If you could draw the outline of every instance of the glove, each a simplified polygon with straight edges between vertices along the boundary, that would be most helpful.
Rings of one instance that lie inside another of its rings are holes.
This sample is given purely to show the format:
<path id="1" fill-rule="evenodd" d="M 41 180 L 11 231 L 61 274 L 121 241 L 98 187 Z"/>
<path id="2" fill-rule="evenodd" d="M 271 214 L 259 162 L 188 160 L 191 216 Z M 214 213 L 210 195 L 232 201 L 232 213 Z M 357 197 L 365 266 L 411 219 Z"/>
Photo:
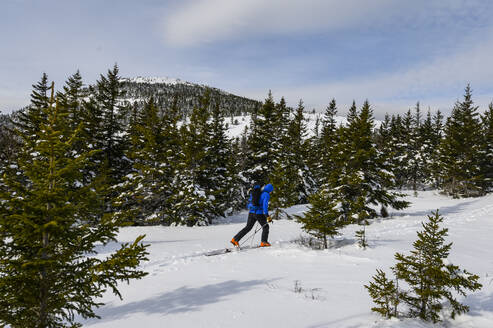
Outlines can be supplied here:
<path id="1" fill-rule="evenodd" d="M 267 222 L 270 222 L 268 223 L 272 222 L 272 220 L 271 216 L 267 216 L 266 220 L 267 218 Z"/>

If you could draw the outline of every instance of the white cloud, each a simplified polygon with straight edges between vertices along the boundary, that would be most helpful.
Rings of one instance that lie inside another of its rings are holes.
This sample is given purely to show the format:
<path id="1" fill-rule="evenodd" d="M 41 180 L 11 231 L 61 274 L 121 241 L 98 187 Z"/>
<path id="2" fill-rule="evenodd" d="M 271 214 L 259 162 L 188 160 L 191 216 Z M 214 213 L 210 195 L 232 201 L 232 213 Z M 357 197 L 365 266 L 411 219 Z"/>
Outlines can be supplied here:
<path id="1" fill-rule="evenodd" d="M 397 24 L 413 28 L 428 24 L 440 25 L 453 19 L 460 25 L 460 13 L 475 13 L 467 16 L 471 19 L 488 19 L 489 3 L 479 0 L 422 0 L 406 1 L 384 0 L 223 0 L 196 0 L 187 2 L 169 10 L 162 23 L 165 41 L 171 46 L 194 46 L 206 43 L 252 36 L 257 37 L 268 35 L 291 35 L 296 33 L 317 32 L 321 30 L 336 30 L 356 27 L 360 29 Z"/>
<path id="2" fill-rule="evenodd" d="M 251 35 L 280 34 L 313 31 L 322 28 L 334 29 L 355 24 L 362 25 L 374 23 L 369 21 L 364 17 L 373 17 L 379 14 L 383 9 L 397 13 L 400 6 L 397 1 L 389 0 L 375 0 L 371 1 L 351 0 L 306 0 L 302 1 L 294 0 L 202 0 L 191 2 L 169 13 L 165 18 L 163 26 L 166 43 L 178 46 L 187 46 Z"/>

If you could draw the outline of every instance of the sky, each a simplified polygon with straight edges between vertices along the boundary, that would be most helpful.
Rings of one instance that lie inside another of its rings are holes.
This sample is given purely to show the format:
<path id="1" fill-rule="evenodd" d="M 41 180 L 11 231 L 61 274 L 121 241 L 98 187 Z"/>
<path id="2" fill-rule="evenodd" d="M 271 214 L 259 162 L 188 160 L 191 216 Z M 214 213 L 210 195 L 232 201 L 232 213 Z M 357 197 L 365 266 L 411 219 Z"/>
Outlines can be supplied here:
<path id="1" fill-rule="evenodd" d="M 422 109 L 441 110 L 447 113 L 462 96 L 466 85 L 470 82 L 476 104 L 483 110 L 493 99 L 493 2 L 488 0 L 415 0 L 411 1 L 379 0 L 182 0 L 102 1 L 98 0 L 0 0 L 0 112 L 7 112 L 27 105 L 32 87 L 45 71 L 60 89 L 68 76 L 79 70 L 86 84 L 91 84 L 117 62 L 122 77 L 147 76 L 170 77 L 212 86 L 240 95 L 263 100 L 271 89 L 276 100 L 283 96 L 292 107 L 302 98 L 306 108 L 323 111 L 333 97 L 337 100 L 340 115 L 344 115 L 353 99 L 359 105 L 368 98 L 377 119 L 386 113 L 395 114 L 405 112 L 419 101 Z"/>

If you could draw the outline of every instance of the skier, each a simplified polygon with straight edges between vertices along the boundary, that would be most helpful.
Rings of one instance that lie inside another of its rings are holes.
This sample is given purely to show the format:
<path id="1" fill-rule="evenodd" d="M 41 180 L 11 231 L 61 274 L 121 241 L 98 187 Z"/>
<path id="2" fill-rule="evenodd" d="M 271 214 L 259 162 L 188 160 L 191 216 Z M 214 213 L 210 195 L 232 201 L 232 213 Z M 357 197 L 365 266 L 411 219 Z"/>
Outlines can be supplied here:
<path id="1" fill-rule="evenodd" d="M 262 232 L 261 241 L 260 247 L 267 247 L 272 245 L 268 241 L 269 227 L 268 223 L 273 221 L 268 212 L 268 209 L 270 194 L 274 189 L 272 184 L 267 184 L 262 190 L 258 203 L 258 207 L 254 205 L 255 201 L 253 197 L 254 195 L 254 191 L 250 196 L 248 207 L 250 209 L 246 226 L 241 230 L 232 238 L 231 243 L 235 246 L 239 247 L 239 242 L 241 238 L 245 235 L 253 228 L 256 221 L 258 221 L 262 228 Z M 254 188 L 261 188 L 257 184 Z"/>

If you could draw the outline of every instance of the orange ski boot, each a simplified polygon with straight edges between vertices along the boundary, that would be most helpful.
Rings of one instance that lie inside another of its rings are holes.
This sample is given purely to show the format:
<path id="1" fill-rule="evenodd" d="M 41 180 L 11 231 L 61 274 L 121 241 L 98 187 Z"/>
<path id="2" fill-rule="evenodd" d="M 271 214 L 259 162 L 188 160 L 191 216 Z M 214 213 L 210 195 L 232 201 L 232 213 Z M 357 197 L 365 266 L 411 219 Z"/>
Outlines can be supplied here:
<path id="1" fill-rule="evenodd" d="M 236 247 L 237 247 L 241 246 L 239 244 L 235 239 L 236 238 L 231 238 L 233 239 L 229 242 L 232 244 Z"/>
<path id="2" fill-rule="evenodd" d="M 272 245 L 268 242 L 261 242 L 260 247 L 269 247 Z"/>

